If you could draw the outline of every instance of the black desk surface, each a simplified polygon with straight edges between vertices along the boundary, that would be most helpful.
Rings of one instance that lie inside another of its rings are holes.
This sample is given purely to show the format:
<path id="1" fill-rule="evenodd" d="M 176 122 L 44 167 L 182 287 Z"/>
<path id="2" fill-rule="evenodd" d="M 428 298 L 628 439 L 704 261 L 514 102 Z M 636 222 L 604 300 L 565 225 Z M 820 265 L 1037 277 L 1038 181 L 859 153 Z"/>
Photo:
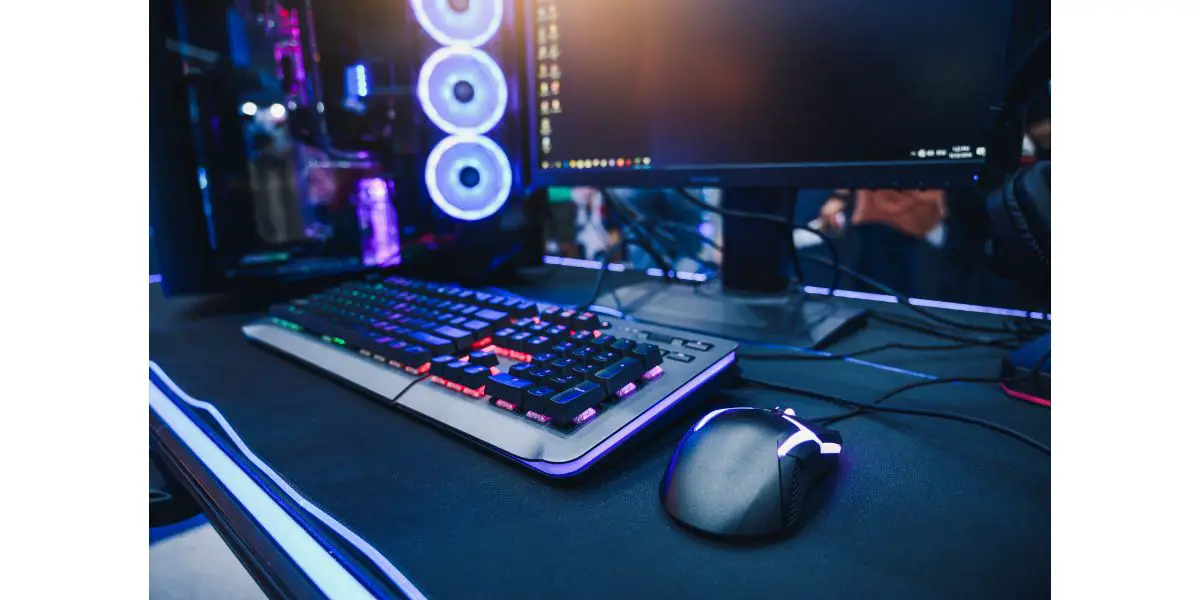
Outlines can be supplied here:
<path id="1" fill-rule="evenodd" d="M 1033 449 L 990 431 L 954 422 L 897 415 L 875 415 L 839 423 L 845 442 L 843 461 L 816 513 L 798 534 L 772 543 L 731 545 L 697 537 L 671 521 L 658 505 L 657 488 L 675 442 L 695 419 L 714 406 L 790 406 L 803 416 L 831 415 L 839 409 L 814 400 L 748 388 L 728 391 L 616 457 L 579 485 L 554 485 L 244 341 L 239 327 L 254 314 L 222 314 L 200 299 L 165 300 L 151 289 L 151 356 L 182 389 L 217 406 L 252 449 L 300 492 L 371 543 L 431 598 L 567 597 L 582 598 L 702 597 L 921 598 L 1022 598 L 1050 596 L 1050 460 Z M 746 374 L 866 401 L 889 388 L 915 381 L 914 375 L 839 361 L 741 361 Z M 952 383 L 923 389 L 893 400 L 898 405 L 951 410 L 995 421 L 1049 442 L 1049 410 L 1009 399 L 990 386 Z M 951 352 L 880 352 L 871 361 L 938 376 L 996 374 L 999 351 L 977 349 Z M 557 268 L 508 289 L 552 302 L 578 303 L 594 273 Z M 832 350 L 847 351 L 894 341 L 937 343 L 934 339 L 874 323 Z"/>

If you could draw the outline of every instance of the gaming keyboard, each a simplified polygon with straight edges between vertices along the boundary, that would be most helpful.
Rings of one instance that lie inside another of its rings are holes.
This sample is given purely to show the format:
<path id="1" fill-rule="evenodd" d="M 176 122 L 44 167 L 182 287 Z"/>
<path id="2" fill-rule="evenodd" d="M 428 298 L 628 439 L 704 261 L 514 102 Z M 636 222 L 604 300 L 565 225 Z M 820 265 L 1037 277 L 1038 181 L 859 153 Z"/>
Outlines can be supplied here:
<path id="1" fill-rule="evenodd" d="M 348 283 L 309 297 L 271 306 L 267 317 L 244 326 L 244 334 L 251 340 L 318 369 L 369 394 L 373 398 L 445 428 L 544 475 L 563 477 L 579 474 L 672 408 L 712 390 L 707 384 L 736 361 L 734 342 L 537 302 L 516 296 L 465 289 L 454 285 L 389 277 Z"/>

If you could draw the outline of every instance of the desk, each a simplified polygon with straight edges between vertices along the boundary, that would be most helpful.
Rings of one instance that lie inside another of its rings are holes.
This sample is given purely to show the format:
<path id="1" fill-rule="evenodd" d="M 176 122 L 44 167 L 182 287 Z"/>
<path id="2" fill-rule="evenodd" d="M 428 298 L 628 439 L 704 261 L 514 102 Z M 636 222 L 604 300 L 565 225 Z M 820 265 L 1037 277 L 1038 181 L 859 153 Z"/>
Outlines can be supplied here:
<path id="1" fill-rule="evenodd" d="M 818 510 L 798 534 L 775 542 L 730 545 L 695 536 L 668 519 L 658 503 L 657 488 L 671 452 L 687 427 L 709 409 L 726 405 L 789 406 L 802 416 L 820 416 L 840 410 L 822 402 L 750 388 L 726 391 L 664 430 L 642 439 L 576 485 L 555 485 L 244 341 L 238 328 L 253 315 L 212 309 L 213 302 L 152 298 L 151 357 L 187 395 L 213 403 L 251 449 L 299 493 L 367 541 L 425 595 L 432 598 L 566 597 L 599 599 L 664 597 L 947 598 L 1025 598 L 1050 596 L 1050 461 L 1045 455 L 1006 437 L 962 423 L 898 415 L 874 415 L 838 424 L 846 443 L 843 461 Z M 864 401 L 915 378 L 913 373 L 994 376 L 1001 351 L 981 348 L 954 352 L 880 352 L 870 360 L 899 368 L 891 370 L 838 361 L 741 361 L 746 374 Z M 1007 425 L 1045 442 L 1050 438 L 1049 410 L 1009 399 L 989 385 L 955 384 L 920 389 L 893 401 L 898 405 L 957 411 Z M 207 512 L 259 580 L 279 595 L 309 593 L 312 587 L 262 541 L 263 530 L 238 512 L 237 502 Z M 573 303 L 585 296 L 595 273 L 555 267 L 508 289 L 547 301 Z M 848 351 L 894 341 L 937 343 L 931 338 L 875 323 L 833 349 Z M 367 562 L 315 520 L 305 527 L 355 570 Z M 187 461 L 188 447 L 177 443 L 159 447 L 175 461 Z M 192 481 L 198 496 L 220 495 L 213 481 Z M 988 321 L 991 317 L 953 313 L 955 319 Z M 212 420 L 187 410 L 201 424 Z"/>

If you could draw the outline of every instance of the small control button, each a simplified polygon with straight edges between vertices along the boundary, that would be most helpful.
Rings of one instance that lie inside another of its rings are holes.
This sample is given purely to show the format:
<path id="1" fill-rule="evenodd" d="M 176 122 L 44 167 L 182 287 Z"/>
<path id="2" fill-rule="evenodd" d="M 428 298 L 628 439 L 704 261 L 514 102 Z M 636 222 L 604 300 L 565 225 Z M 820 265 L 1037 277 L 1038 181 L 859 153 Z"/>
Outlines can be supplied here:
<path id="1" fill-rule="evenodd" d="M 710 350 L 713 346 L 709 343 L 700 341 L 689 340 L 684 342 L 684 346 L 691 349 L 702 351 L 706 351 Z"/>
<path id="2" fill-rule="evenodd" d="M 680 352 L 669 352 L 664 355 L 666 358 L 680 362 L 689 363 L 693 361 L 694 357 L 690 355 Z"/>

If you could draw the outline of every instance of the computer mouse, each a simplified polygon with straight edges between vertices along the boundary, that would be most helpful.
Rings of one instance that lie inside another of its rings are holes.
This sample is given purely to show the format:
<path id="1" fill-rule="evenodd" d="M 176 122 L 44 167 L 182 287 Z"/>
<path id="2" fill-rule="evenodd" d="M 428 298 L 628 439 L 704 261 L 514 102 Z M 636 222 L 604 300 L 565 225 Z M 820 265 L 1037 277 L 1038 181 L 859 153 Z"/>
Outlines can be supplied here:
<path id="1" fill-rule="evenodd" d="M 836 467 L 842 447 L 841 434 L 801 421 L 789 409 L 723 408 L 707 414 L 689 429 L 674 452 L 660 487 L 660 499 L 667 513 L 678 522 L 700 531 L 719 536 L 746 537 L 777 535 L 791 530 L 799 520 L 802 506 L 810 489 Z"/>

